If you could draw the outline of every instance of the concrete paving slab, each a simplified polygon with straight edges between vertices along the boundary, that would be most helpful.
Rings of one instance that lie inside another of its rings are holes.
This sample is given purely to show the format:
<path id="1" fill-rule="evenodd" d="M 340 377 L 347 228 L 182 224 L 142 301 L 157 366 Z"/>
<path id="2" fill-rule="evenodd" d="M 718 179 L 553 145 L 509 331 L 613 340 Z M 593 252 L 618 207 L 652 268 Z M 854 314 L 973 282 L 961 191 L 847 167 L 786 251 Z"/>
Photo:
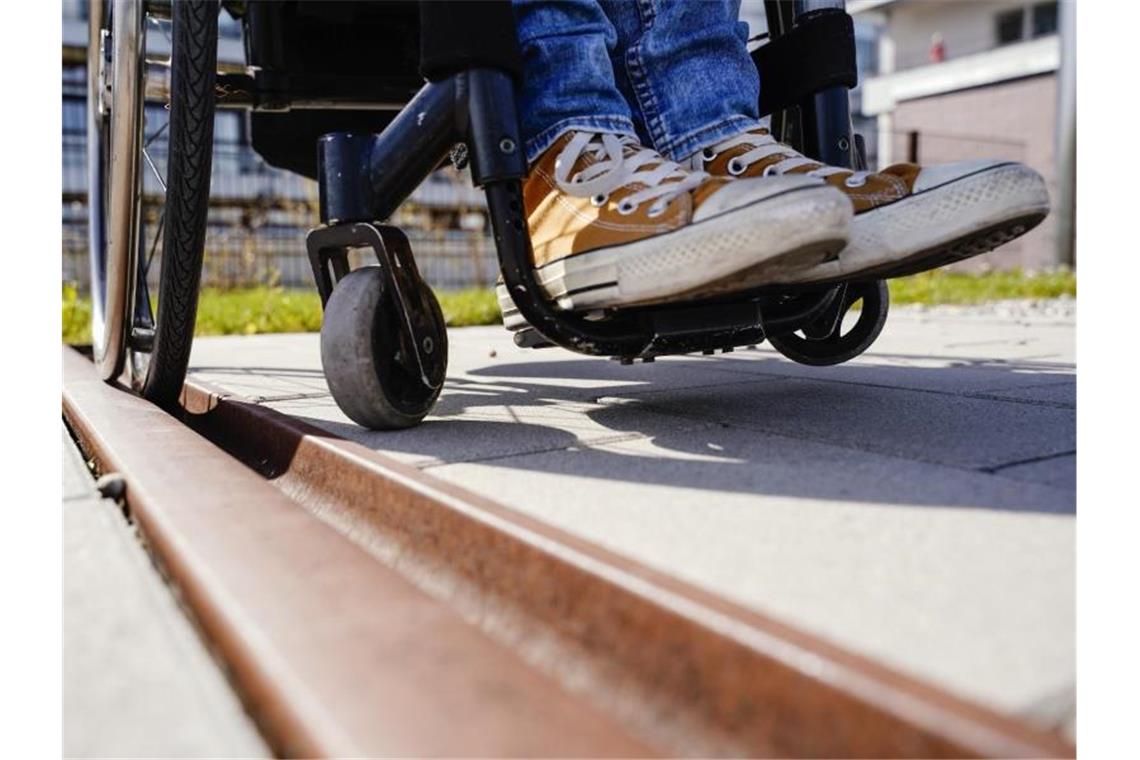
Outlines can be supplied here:
<path id="1" fill-rule="evenodd" d="M 905 465 L 802 441 L 777 441 L 732 427 L 704 437 L 689 435 L 600 445 L 572 452 L 529 455 L 506 462 L 446 465 L 431 471 L 609 548 L 961 693 L 1013 713 L 1028 713 L 1043 695 L 1075 685 L 1072 519 L 1038 510 L 1062 507 L 1071 495 L 1013 482 L 994 484 L 992 477 L 914 463 Z"/>
<path id="2" fill-rule="evenodd" d="M 1062 319 L 1000 319 L 989 313 L 899 311 L 871 352 L 840 368 L 811 368 L 785 361 L 768 346 L 711 357 L 674 357 L 628 366 L 558 350 L 517 350 L 501 327 L 452 330 L 448 382 L 436 412 L 419 429 L 375 434 L 354 426 L 317 390 L 307 397 L 266 401 L 267 405 L 404 460 L 570 531 L 979 701 L 1056 727 L 1071 722 L 1075 678 L 1073 597 L 1075 508 L 1074 486 L 1073 323 Z M 261 336 L 251 352 L 242 338 L 199 339 L 192 362 L 194 374 L 227 386 L 226 374 L 252 366 L 272 386 L 280 368 L 307 373 L 306 387 L 319 388 L 318 336 Z"/>
<path id="3" fill-rule="evenodd" d="M 767 345 L 752 351 L 735 352 L 727 357 L 717 357 L 718 369 L 761 377 L 796 378 L 838 383 L 849 383 L 961 395 L 1069 382 L 1074 380 L 1073 365 L 1057 361 L 1023 360 L 997 360 L 931 355 L 868 353 L 847 363 L 833 367 L 807 367 L 790 363 Z"/>
<path id="4" fill-rule="evenodd" d="M 998 399 L 1023 401 L 1029 403 L 1045 405 L 1068 409 L 1076 409 L 1076 382 L 1057 382 L 1009 389 L 992 389 L 983 394 L 987 397 Z"/>
<path id="5" fill-rule="evenodd" d="M 65 426 L 63 432 L 64 453 L 63 458 L 63 498 L 65 502 L 75 499 L 88 498 L 98 498 L 99 494 L 95 488 L 94 479 L 85 462 L 81 453 L 75 446 Z"/>
<path id="6" fill-rule="evenodd" d="M 64 486 L 64 755 L 68 757 L 270 757 L 270 753 L 226 681 L 140 545 L 115 503 L 101 498 L 66 428 L 63 432 Z"/>
<path id="7" fill-rule="evenodd" d="M 780 381 L 730 385 L 719 388 L 715 394 L 702 389 L 666 390 L 638 396 L 638 401 L 657 411 L 688 419 L 700 419 L 793 438 L 808 438 L 860 450 L 971 469 L 989 468 L 1075 451 L 1075 421 L 1072 410 L 995 400 L 855 384 L 789 379 Z M 619 395 L 601 401 L 622 400 Z"/>
<path id="8" fill-rule="evenodd" d="M 1076 486 L 1076 454 L 1071 454 L 1008 466 L 1001 469 L 996 473 L 1002 477 L 1046 485 L 1059 489 L 1075 492 Z"/>

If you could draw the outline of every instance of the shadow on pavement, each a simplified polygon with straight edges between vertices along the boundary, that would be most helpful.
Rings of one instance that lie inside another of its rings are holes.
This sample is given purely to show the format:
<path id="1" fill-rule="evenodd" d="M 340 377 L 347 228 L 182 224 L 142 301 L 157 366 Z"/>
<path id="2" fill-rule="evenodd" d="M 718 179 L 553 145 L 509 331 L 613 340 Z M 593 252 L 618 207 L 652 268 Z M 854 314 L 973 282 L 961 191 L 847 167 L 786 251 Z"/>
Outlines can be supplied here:
<path id="1" fill-rule="evenodd" d="M 824 369 L 800 367 L 775 358 L 717 359 L 662 362 L 624 367 L 606 360 L 577 359 L 488 365 L 450 379 L 434 415 L 418 429 L 373 433 L 348 422 L 306 416 L 304 406 L 284 410 L 300 419 L 383 452 L 410 454 L 424 467 L 475 461 L 511 472 L 530 471 L 721 492 L 755 493 L 809 499 L 1066 514 L 1075 512 L 1075 406 L 1067 400 L 1075 380 L 1072 365 L 1043 362 L 947 359 L 953 366 L 927 367 L 864 363 Z M 195 373 L 321 377 L 317 370 L 254 368 L 240 370 L 198 367 Z M 1048 484 L 1017 472 L 1027 464 L 1054 469 Z M 707 369 L 688 386 L 678 373 Z M 327 396 L 308 403 L 331 405 Z M 939 361 L 910 355 L 908 361 Z M 967 382 L 957 391 L 955 375 Z"/>

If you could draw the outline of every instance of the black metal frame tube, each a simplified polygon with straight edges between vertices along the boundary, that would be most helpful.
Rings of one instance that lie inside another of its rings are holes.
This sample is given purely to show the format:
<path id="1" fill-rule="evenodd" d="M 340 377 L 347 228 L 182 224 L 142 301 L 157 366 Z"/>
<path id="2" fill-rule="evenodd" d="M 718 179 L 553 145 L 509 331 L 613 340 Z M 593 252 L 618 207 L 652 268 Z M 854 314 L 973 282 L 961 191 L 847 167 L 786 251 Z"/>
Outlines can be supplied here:
<path id="1" fill-rule="evenodd" d="M 511 77 L 493 69 L 473 69 L 425 86 L 380 135 L 335 134 L 323 136 L 319 145 L 322 220 L 331 224 L 385 220 L 438 165 L 457 141 L 467 141 L 474 184 L 484 188 L 504 282 L 522 317 L 547 339 L 566 348 L 587 354 L 629 357 L 706 350 L 760 342 L 768 324 L 774 333 L 798 328 L 800 321 L 814 319 L 829 307 L 839 289 L 825 289 L 816 296 L 809 290 L 800 297 L 788 299 L 788 292 L 722 300 L 704 304 L 623 309 L 605 320 L 586 319 L 583 315 L 558 311 L 546 300 L 536 279 L 521 188 L 527 169 Z M 817 155 L 832 164 L 852 166 L 850 113 L 845 88 L 820 93 L 804 109 L 815 125 L 814 136 L 821 142 Z M 835 156 L 831 149 L 846 150 L 845 156 Z"/>
<path id="2" fill-rule="evenodd" d="M 800 105 L 803 131 L 804 153 L 828 165 L 852 168 L 856 168 L 849 92 L 844 86 L 834 86 L 817 93 Z M 846 13 L 844 0 L 795 0 L 793 4 L 794 22 L 822 14 Z"/>
<path id="3" fill-rule="evenodd" d="M 372 210 L 372 220 L 385 220 L 445 158 L 451 146 L 463 136 L 456 123 L 461 120 L 458 76 L 436 83 L 428 83 L 372 142 L 368 174 L 369 204 Z"/>

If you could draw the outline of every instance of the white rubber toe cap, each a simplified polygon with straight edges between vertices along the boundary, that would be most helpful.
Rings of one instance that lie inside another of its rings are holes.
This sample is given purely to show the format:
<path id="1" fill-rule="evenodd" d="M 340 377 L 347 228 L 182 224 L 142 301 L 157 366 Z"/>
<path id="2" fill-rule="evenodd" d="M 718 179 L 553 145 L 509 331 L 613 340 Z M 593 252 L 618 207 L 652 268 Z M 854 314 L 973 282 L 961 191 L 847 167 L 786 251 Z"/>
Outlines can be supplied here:
<path id="1" fill-rule="evenodd" d="M 990 169 L 1013 164 L 1009 161 L 990 159 L 976 159 L 945 164 L 935 165 L 922 168 L 915 180 L 913 192 L 917 193 L 932 189 L 974 174 L 980 173 Z"/>
<path id="2" fill-rule="evenodd" d="M 718 215 L 794 189 L 825 186 L 823 181 L 815 177 L 785 175 L 779 176 L 739 179 L 727 183 L 704 201 L 694 213 L 692 222 L 696 223 Z"/>

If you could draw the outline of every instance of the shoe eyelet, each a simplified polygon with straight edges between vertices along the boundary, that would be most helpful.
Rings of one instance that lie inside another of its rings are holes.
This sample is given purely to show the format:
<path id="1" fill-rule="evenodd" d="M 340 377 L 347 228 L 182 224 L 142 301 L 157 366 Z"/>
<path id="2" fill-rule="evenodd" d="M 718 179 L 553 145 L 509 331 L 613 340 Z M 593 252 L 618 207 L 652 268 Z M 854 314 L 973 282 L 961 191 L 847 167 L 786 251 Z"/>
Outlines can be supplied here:
<path id="1" fill-rule="evenodd" d="M 713 150 L 709 148 L 702 149 L 701 155 L 702 159 L 707 162 L 715 160 L 717 154 Z"/>
<path id="2" fill-rule="evenodd" d="M 653 218 L 659 216 L 664 213 L 667 207 L 665 204 L 659 205 L 655 204 L 649 208 L 647 212 L 647 217 Z"/>
<path id="3" fill-rule="evenodd" d="M 765 166 L 762 172 L 762 177 L 768 177 L 776 174 L 775 164 L 770 164 Z"/>
<path id="4" fill-rule="evenodd" d="M 637 205 L 623 200 L 618 204 L 617 209 L 618 212 L 623 215 L 629 215 L 633 213 L 637 210 Z"/>
<path id="5" fill-rule="evenodd" d="M 864 186 L 866 183 L 866 177 L 861 177 L 855 182 L 855 175 L 853 174 L 847 177 L 844 181 L 844 185 L 849 188 L 856 188 Z"/>
<path id="6" fill-rule="evenodd" d="M 735 158 L 732 158 L 727 165 L 727 170 L 731 176 L 739 176 L 744 173 L 747 167 L 745 166 Z"/>
<path id="7" fill-rule="evenodd" d="M 608 194 L 599 193 L 595 195 L 591 198 L 591 202 L 593 206 L 598 207 L 605 205 L 608 200 Z"/>

